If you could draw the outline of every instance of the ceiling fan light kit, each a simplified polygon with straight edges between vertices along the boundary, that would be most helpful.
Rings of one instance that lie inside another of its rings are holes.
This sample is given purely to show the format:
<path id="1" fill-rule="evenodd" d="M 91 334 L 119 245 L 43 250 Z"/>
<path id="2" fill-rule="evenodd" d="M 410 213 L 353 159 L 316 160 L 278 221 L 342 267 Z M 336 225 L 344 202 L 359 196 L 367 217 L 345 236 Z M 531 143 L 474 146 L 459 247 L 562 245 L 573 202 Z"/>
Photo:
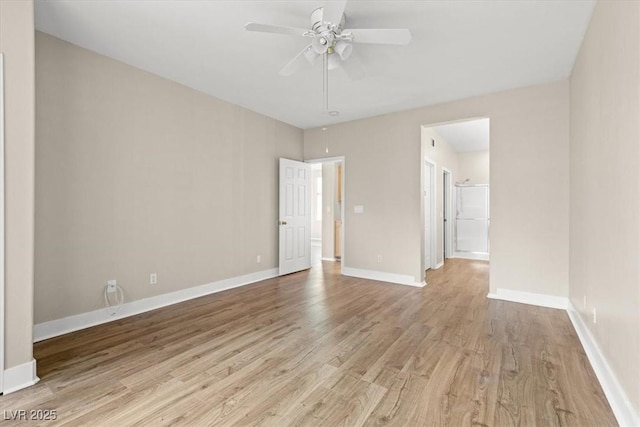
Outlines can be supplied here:
<path id="1" fill-rule="evenodd" d="M 340 40 L 335 43 L 335 45 L 333 49 L 340 57 L 343 61 L 348 59 L 351 55 L 353 48 L 353 46 L 349 43 L 347 43 L 341 40 Z"/>
<path id="2" fill-rule="evenodd" d="M 339 68 L 341 64 L 340 65 L 340 60 L 334 55 L 329 55 L 328 60 L 328 70 L 333 70 Z"/>
<path id="3" fill-rule="evenodd" d="M 310 15 L 311 30 L 300 28 L 255 23 L 251 22 L 245 25 L 245 30 L 252 31 L 299 36 L 312 39 L 310 43 L 280 70 L 279 74 L 283 76 L 289 76 L 296 72 L 306 59 L 313 66 L 318 56 L 323 55 L 323 80 L 324 110 L 328 113 L 328 71 L 342 67 L 350 78 L 361 78 L 365 75 L 360 64 L 352 54 L 353 50 L 353 43 L 384 44 L 391 45 L 407 45 L 411 40 L 411 32 L 407 29 L 344 29 L 346 18 L 344 12 L 347 0 L 326 0 L 324 6 L 316 9 Z"/>

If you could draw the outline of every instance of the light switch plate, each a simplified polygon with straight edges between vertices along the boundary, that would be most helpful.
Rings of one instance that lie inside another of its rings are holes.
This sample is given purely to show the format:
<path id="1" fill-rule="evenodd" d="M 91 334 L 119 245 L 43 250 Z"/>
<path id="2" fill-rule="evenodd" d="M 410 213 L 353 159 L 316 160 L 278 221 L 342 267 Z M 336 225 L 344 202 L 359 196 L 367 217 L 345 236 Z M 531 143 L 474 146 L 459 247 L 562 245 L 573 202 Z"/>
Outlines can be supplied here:
<path id="1" fill-rule="evenodd" d="M 360 205 L 355 205 L 354 208 L 354 213 L 359 214 L 363 213 L 364 211 L 364 206 Z"/>

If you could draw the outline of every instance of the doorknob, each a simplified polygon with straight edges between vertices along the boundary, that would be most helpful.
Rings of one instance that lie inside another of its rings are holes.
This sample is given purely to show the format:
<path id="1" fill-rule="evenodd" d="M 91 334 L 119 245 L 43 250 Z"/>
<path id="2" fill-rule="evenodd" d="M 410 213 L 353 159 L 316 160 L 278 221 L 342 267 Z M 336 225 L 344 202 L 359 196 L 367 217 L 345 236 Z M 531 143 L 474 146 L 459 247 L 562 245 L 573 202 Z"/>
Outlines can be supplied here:
<path id="1" fill-rule="evenodd" d="M 287 222 L 285 221 L 279 221 L 279 224 L 282 225 L 287 225 Z"/>

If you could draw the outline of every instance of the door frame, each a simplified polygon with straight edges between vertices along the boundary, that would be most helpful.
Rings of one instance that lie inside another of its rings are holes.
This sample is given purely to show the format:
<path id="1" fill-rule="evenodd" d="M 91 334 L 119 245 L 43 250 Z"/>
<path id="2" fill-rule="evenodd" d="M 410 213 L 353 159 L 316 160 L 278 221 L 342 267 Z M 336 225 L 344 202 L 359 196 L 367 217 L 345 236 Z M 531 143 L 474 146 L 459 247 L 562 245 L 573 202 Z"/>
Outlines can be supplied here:
<path id="1" fill-rule="evenodd" d="M 443 186 L 443 259 L 443 263 L 448 258 L 452 258 L 453 254 L 452 247 L 453 242 L 452 229 L 452 191 L 453 176 L 452 171 L 442 166 Z M 447 222 L 444 222 L 444 218 L 446 218 Z"/>
<path id="2" fill-rule="evenodd" d="M 433 160 L 426 156 L 425 155 L 423 165 L 423 179 L 421 188 L 422 190 L 422 197 L 424 205 L 423 224 L 423 230 L 426 225 L 426 215 L 427 209 L 430 213 L 430 220 L 429 228 L 431 231 L 429 236 L 424 235 L 424 247 L 425 253 L 428 244 L 430 249 L 430 258 L 428 264 L 426 261 L 426 257 L 422 256 L 425 263 L 423 270 L 430 269 L 435 269 L 437 265 L 436 249 L 437 233 L 437 224 L 436 219 L 437 215 L 436 208 L 437 193 L 436 174 L 437 165 Z M 425 184 L 428 178 L 430 181 L 430 197 L 427 205 L 424 200 Z M 430 169 L 430 173 L 426 172 Z"/>
<path id="3" fill-rule="evenodd" d="M 340 273 L 341 275 L 346 263 L 346 250 L 345 241 L 346 219 L 345 215 L 346 211 L 345 207 L 346 205 L 346 191 L 345 193 L 346 185 L 345 181 L 346 171 L 346 156 L 335 156 L 337 157 L 320 158 L 304 160 L 307 163 L 313 164 L 322 163 L 335 163 L 342 162 L 341 183 L 342 200 L 341 207 L 342 229 L 341 231 L 340 242 L 342 252 L 340 266 Z"/>

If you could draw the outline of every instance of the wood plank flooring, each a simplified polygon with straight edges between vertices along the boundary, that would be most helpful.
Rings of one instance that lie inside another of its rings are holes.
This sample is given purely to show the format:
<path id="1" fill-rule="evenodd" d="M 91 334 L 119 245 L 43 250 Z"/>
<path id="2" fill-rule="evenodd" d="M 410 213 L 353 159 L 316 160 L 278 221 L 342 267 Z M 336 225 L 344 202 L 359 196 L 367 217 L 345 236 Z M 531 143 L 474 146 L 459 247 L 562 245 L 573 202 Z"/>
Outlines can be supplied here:
<path id="1" fill-rule="evenodd" d="M 34 350 L 41 382 L 30 388 L 0 398 L 0 406 L 5 411 L 55 409 L 58 419 L 40 425 L 98 426 L 167 425 L 203 426 L 250 425 L 292 426 L 301 425 L 352 426 L 609 426 L 617 424 L 566 313 L 562 311 L 486 299 L 488 288 L 488 262 L 449 259 L 444 267 L 427 275 L 428 286 L 423 289 L 339 276 L 339 265 L 325 262 L 322 267 L 194 300 L 38 343 Z M 0 420 L 1 425 L 32 425 L 36 422 Z"/>

